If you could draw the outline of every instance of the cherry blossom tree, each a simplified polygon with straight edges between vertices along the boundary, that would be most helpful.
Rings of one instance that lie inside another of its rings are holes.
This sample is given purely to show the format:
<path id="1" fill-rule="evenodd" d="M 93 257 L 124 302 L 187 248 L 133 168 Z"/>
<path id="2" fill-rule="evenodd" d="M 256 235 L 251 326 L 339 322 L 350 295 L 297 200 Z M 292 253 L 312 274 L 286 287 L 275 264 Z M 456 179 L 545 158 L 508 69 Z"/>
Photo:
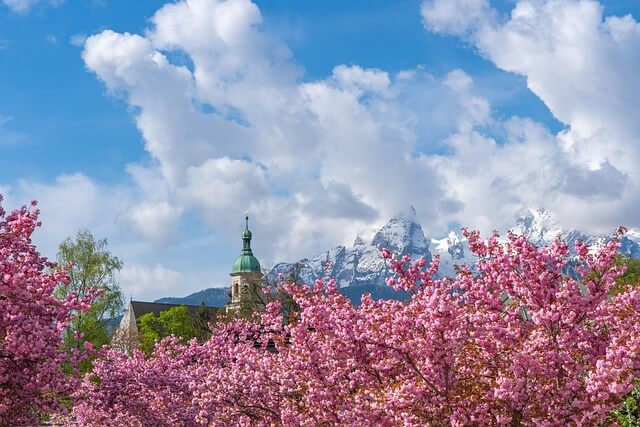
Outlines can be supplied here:
<path id="1" fill-rule="evenodd" d="M 62 301 L 54 296 L 54 288 L 69 281 L 65 271 L 55 269 L 55 265 L 39 254 L 31 240 L 31 235 L 39 224 L 36 202 L 31 202 L 31 208 L 23 207 L 8 214 L 0 207 L 0 426 L 32 425 L 44 415 L 65 410 L 60 400 L 71 394 L 74 387 L 74 377 L 63 373 L 63 366 L 73 372 L 85 352 L 77 349 L 71 355 L 66 352 L 63 345 L 62 334 L 76 312 L 88 310 L 91 296 L 78 300 L 73 293 Z"/>
<path id="2" fill-rule="evenodd" d="M 162 341 L 149 359 L 136 352 L 130 357 L 108 351 L 74 396 L 77 402 L 68 423 L 79 425 L 135 426 L 256 425 L 314 426 L 321 425 L 383 426 L 462 425 L 594 425 L 611 422 L 611 411 L 618 407 L 640 373 L 640 291 L 634 287 L 610 297 L 610 290 L 625 268 L 615 264 L 616 239 L 592 254 L 583 242 L 576 245 L 577 259 L 571 259 L 567 245 L 559 239 L 547 247 L 536 247 L 521 236 L 509 234 L 503 244 L 496 234 L 483 241 L 477 232 L 465 232 L 470 248 L 479 258 L 473 269 L 461 267 L 456 276 L 437 279 L 438 257 L 427 266 L 426 260 L 395 259 L 389 250 L 381 251 L 395 275 L 386 281 L 393 289 L 411 292 L 411 301 L 374 300 L 365 294 L 357 307 L 336 290 L 335 281 L 319 282 L 310 287 L 294 284 L 282 285 L 301 308 L 294 321 L 284 322 L 278 302 L 273 302 L 252 321 L 242 320 L 212 327 L 212 338 L 202 345 L 193 340 L 185 345 L 172 338 Z M 577 265 L 578 281 L 563 274 L 569 263 Z"/>

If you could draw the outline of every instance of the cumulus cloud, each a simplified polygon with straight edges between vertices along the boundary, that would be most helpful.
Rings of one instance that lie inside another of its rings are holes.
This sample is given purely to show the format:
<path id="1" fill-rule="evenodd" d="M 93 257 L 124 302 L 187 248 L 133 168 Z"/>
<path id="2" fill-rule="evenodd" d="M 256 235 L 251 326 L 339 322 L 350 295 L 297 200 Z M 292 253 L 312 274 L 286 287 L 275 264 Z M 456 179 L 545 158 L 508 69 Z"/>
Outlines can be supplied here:
<path id="1" fill-rule="evenodd" d="M 596 232 L 609 231 L 619 224 L 637 226 L 640 200 L 638 103 L 639 81 L 634 74 L 640 65 L 640 29 L 633 17 L 603 17 L 602 6 L 594 1 L 560 0 L 519 0 L 509 15 L 502 16 L 485 0 L 426 0 L 420 11 L 426 30 L 459 37 L 501 69 L 524 76 L 528 86 L 566 127 L 557 134 L 528 117 L 496 117 L 489 99 L 479 95 L 472 73 L 458 68 L 438 76 L 421 66 L 397 72 L 336 63 L 330 75 L 309 81 L 287 46 L 264 29 L 259 8 L 248 0 L 182 0 L 165 5 L 152 16 L 148 30 L 135 34 L 106 30 L 92 36 L 76 35 L 69 42 L 82 47 L 85 66 L 103 82 L 110 96 L 122 99 L 130 108 L 150 158 L 127 166 L 128 183 L 109 187 L 81 174 L 62 175 L 49 183 L 21 180 L 3 186 L 7 208 L 38 198 L 46 226 L 36 236 L 45 253 L 53 256 L 60 241 L 86 227 L 98 237 L 118 236 L 116 253 L 126 259 L 121 279 L 125 292 L 141 297 L 159 296 L 166 291 L 185 294 L 210 282 L 210 272 L 192 265 L 178 273 L 179 258 L 189 251 L 199 252 L 213 240 L 237 242 L 242 212 L 249 209 L 256 253 L 264 264 L 307 256 L 339 243 L 351 243 L 357 234 L 366 235 L 405 206 L 413 205 L 426 233 L 435 237 L 443 235 L 451 222 L 487 231 L 512 225 L 514 215 L 527 206 L 551 208 L 565 225 Z M 179 226 L 195 216 L 212 234 L 185 242 Z M 0 118 L 0 145 L 8 140 L 8 118 Z M 149 263 L 148 250 L 159 256 Z M 34 3 L 3 0 L 5 4 Z"/>
<path id="2" fill-rule="evenodd" d="M 17 13 L 26 13 L 30 10 L 32 6 L 36 4 L 40 0 L 3 0 L 3 3 L 12 10 Z"/>
<path id="3" fill-rule="evenodd" d="M 131 108 L 152 162 L 150 166 L 129 165 L 139 201 L 128 205 L 121 215 L 122 221 L 148 240 L 161 244 L 171 241 L 172 231 L 184 213 L 195 213 L 207 226 L 223 235 L 246 208 L 262 240 L 255 244 L 274 259 L 297 258 L 339 242 L 346 242 L 384 221 L 401 207 L 413 204 L 426 231 L 433 235 L 444 234 L 448 223 L 456 222 L 486 231 L 511 225 L 515 213 L 528 206 L 553 208 L 568 225 L 606 232 L 620 222 L 637 226 L 631 214 L 638 202 L 637 149 L 637 107 L 632 95 L 639 93 L 633 71 L 638 68 L 638 24 L 630 17 L 602 19 L 602 9 L 595 1 L 518 1 L 509 17 L 500 16 L 487 1 L 425 0 L 420 11 L 427 30 L 462 37 L 500 68 L 526 77 L 528 86 L 567 127 L 556 135 L 530 118 L 495 118 L 489 100 L 477 94 L 473 76 L 458 68 L 437 76 L 420 66 L 393 74 L 384 70 L 337 64 L 327 78 L 308 81 L 287 46 L 263 29 L 260 9 L 248 0 L 185 0 L 165 5 L 150 19 L 151 26 L 140 35 L 106 30 L 86 39 L 82 56 L 86 65 L 105 85 L 111 95 L 123 99 Z"/>
<path id="4" fill-rule="evenodd" d="M 640 84 L 635 73 L 640 65 L 640 26 L 631 16 L 603 18 L 603 6 L 594 1 L 567 0 L 562 2 L 519 2 L 512 12 L 511 19 L 504 24 L 487 29 L 475 36 L 478 48 L 500 68 L 526 76 L 528 87 L 545 102 L 554 115 L 569 127 L 560 136 L 566 150 L 571 152 L 578 162 L 593 168 L 608 161 L 615 167 L 626 172 L 632 172 L 636 167 L 639 152 L 640 124 L 635 118 L 639 115 L 635 100 L 640 92 Z"/>
<path id="5" fill-rule="evenodd" d="M 135 298 L 139 298 L 144 295 L 155 292 L 164 292 L 170 289 L 174 292 L 178 291 L 184 283 L 184 274 L 166 267 L 161 264 L 156 264 L 152 267 L 135 264 L 125 264 L 118 275 L 118 279 L 122 286 L 131 297 Z"/>
<path id="6" fill-rule="evenodd" d="M 37 199 L 43 225 L 34 232 L 34 241 L 39 251 L 50 259 L 55 260 L 60 242 L 69 237 L 74 238 L 79 230 L 88 230 L 98 239 L 107 238 L 110 252 L 124 261 L 124 267 L 119 276 L 120 283 L 125 293 L 144 299 L 157 298 L 170 288 L 172 294 L 186 286 L 184 293 L 212 282 L 211 271 L 193 269 L 186 274 L 180 273 L 161 265 L 175 258 L 174 254 L 166 254 L 166 244 L 177 242 L 176 229 L 183 208 L 155 197 L 165 194 L 163 188 L 154 187 L 157 183 L 150 170 L 137 165 L 131 165 L 128 169 L 135 184 L 118 186 L 102 184 L 81 173 L 57 176 L 52 182 L 43 182 L 21 178 L 13 183 L 0 185 L 0 193 L 5 197 L 1 205 L 9 211 Z"/>
<path id="7" fill-rule="evenodd" d="M 569 126 L 558 137 L 565 150 L 571 152 L 581 164 L 595 167 L 607 161 L 628 172 L 635 168 L 635 161 L 638 157 L 638 140 L 640 132 L 634 100 L 640 92 L 640 82 L 634 77 L 640 62 L 640 25 L 629 15 L 622 17 L 603 17 L 603 6 L 595 1 L 564 0 L 560 1 L 522 1 L 517 2 L 508 20 L 501 24 L 485 25 L 471 33 L 468 38 L 482 53 L 502 69 L 525 76 L 529 87 L 549 108 L 556 118 Z M 435 0 L 423 3 L 423 14 L 427 23 L 432 17 L 430 10 L 451 2 Z M 456 29 L 456 18 L 442 19 L 442 30 Z"/>
<path id="8" fill-rule="evenodd" d="M 425 25 L 429 30 L 434 32 L 455 35 L 465 35 L 487 24 L 493 18 L 494 13 L 489 4 L 489 0 L 427 0 L 422 3 L 421 8 L 421 14 Z"/>
<path id="9" fill-rule="evenodd" d="M 131 207 L 125 214 L 125 218 L 138 233 L 148 241 L 152 242 L 160 246 L 164 246 L 176 239 L 176 234 L 178 221 L 182 212 L 182 208 L 170 203 L 165 200 L 145 200 Z"/>
<path id="10" fill-rule="evenodd" d="M 2 0 L 3 4 L 9 8 L 13 11 L 20 14 L 27 14 L 36 4 L 40 3 L 40 0 Z M 49 4 L 53 6 L 57 6 L 63 3 L 65 0 L 49 0 Z"/>
<path id="11" fill-rule="evenodd" d="M 501 69 L 524 76 L 529 89 L 541 99 L 557 119 L 566 125 L 565 129 L 552 137 L 544 153 L 553 154 L 546 165 L 553 165 L 554 170 L 546 174 L 541 190 L 546 197 L 526 197 L 521 193 L 514 200 L 523 204 L 541 203 L 558 212 L 563 224 L 607 232 L 616 222 L 636 225 L 637 219 L 631 212 L 640 207 L 634 194 L 639 192 L 640 178 L 637 165 L 640 154 L 640 123 L 635 119 L 640 113 L 636 99 L 640 91 L 640 83 L 635 75 L 640 63 L 640 25 L 629 15 L 622 17 L 603 17 L 603 6 L 596 1 L 565 0 L 561 1 L 518 0 L 509 16 L 494 19 L 499 13 L 489 8 L 488 2 L 471 2 L 466 7 L 450 1 L 428 0 L 423 3 L 422 11 L 425 27 L 430 31 L 461 36 Z M 477 17 L 461 23 L 460 16 L 473 4 L 477 13 L 470 14 Z M 520 142 L 522 154 L 529 144 Z M 590 214 L 576 212 L 582 209 Z"/>
<path id="12" fill-rule="evenodd" d="M 243 202 L 258 202 L 268 195 L 266 172 L 253 162 L 222 157 L 221 158 L 209 159 L 197 166 L 190 167 L 186 170 L 184 190 L 181 195 L 189 204 L 194 204 L 204 210 L 214 210 L 214 216 L 217 210 L 226 210 L 237 206 Z"/>
<path id="13" fill-rule="evenodd" d="M 151 19 L 153 26 L 142 35 L 105 31 L 87 38 L 83 55 L 86 65 L 105 83 L 110 93 L 127 101 L 137 111 L 136 122 L 144 138 L 145 148 L 157 162 L 157 170 L 166 184 L 166 194 L 154 200 L 170 200 L 199 215 L 208 225 L 225 230 L 224 224 L 249 207 L 258 226 L 270 231 L 266 236 L 280 256 L 292 257 L 342 240 L 351 241 L 358 229 L 346 236 L 343 229 L 328 226 L 358 219 L 361 227 L 382 221 L 396 209 L 395 204 L 406 205 L 408 196 L 404 189 L 414 188 L 422 197 L 414 202 L 427 218 L 435 219 L 444 200 L 439 200 L 440 181 L 433 171 L 423 168 L 419 159 L 408 154 L 417 141 L 413 126 L 419 120 L 402 98 L 419 87 L 427 96 L 431 90 L 447 93 L 455 90 L 420 68 L 393 76 L 382 70 L 340 65 L 324 81 L 300 82 L 300 67 L 294 62 L 287 47 L 259 28 L 262 18 L 256 6 L 248 1 L 189 0 L 163 6 Z M 461 98 L 448 101 L 431 101 L 436 111 L 448 108 L 469 111 L 468 101 Z M 170 58 L 177 52 L 190 58 L 191 66 L 174 63 Z M 328 224 L 320 238 L 311 236 L 310 228 Z M 472 120 L 478 120 L 478 112 L 470 113 Z M 441 122 L 449 126 L 449 116 Z"/>
<path id="14" fill-rule="evenodd" d="M 58 176 L 53 182 L 45 183 L 32 180 L 21 179 L 14 183 L 7 185 L 2 189 L 5 199 L 3 206 L 10 209 L 26 204 L 33 200 L 38 200 L 38 207 L 41 211 L 41 220 L 46 226 L 38 229 L 35 234 L 35 239 L 41 252 L 51 258 L 55 258 L 59 244 L 68 237 L 75 236 L 78 230 L 85 229 L 91 230 L 97 237 L 112 236 L 116 234 L 116 220 L 118 216 L 128 204 L 131 197 L 129 190 L 124 188 L 104 186 L 97 184 L 84 174 L 76 173 L 75 174 Z"/>
<path id="15" fill-rule="evenodd" d="M 390 79 L 388 73 L 377 69 L 364 69 L 358 65 L 351 66 L 339 65 L 333 69 L 333 77 L 340 87 L 359 93 L 368 91 L 375 92 L 381 92 L 387 89 L 390 85 Z"/>

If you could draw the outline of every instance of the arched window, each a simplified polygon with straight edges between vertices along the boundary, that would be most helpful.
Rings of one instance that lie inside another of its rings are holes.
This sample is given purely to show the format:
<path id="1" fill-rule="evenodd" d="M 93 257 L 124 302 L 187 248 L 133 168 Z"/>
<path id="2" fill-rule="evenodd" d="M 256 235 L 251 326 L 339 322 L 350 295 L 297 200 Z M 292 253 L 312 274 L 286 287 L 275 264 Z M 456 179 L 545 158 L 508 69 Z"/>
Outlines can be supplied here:
<path id="1" fill-rule="evenodd" d="M 237 296 L 238 294 L 238 284 L 236 281 L 233 285 L 233 296 Z"/>

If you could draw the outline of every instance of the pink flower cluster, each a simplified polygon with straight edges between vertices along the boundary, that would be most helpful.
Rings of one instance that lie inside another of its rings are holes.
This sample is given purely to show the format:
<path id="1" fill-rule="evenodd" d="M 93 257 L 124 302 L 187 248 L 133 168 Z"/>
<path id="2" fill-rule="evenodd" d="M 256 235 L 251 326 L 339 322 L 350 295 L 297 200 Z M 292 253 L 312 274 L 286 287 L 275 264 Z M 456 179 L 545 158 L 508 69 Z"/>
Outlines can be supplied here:
<path id="1" fill-rule="evenodd" d="M 283 285 L 302 309 L 296 322 L 285 326 L 277 303 L 271 303 L 255 322 L 238 321 L 225 325 L 215 325 L 213 337 L 207 343 L 182 345 L 173 339 L 164 340 L 149 359 L 136 351 L 131 357 L 108 350 L 74 395 L 75 403 L 68 424 L 86 426 L 277 426 L 347 425 L 352 426 L 495 425 L 595 425 L 608 422 L 609 414 L 632 388 L 634 377 L 640 376 L 640 290 L 633 289 L 609 298 L 609 290 L 624 269 L 613 264 L 617 243 L 612 241 L 595 254 L 589 254 L 584 244 L 578 244 L 578 261 L 571 261 L 565 242 L 539 248 L 522 238 L 509 233 L 507 243 L 500 243 L 495 235 L 483 241 L 477 232 L 465 232 L 471 249 L 479 258 L 473 271 L 463 267 L 453 278 L 434 279 L 439 259 L 427 266 L 425 260 L 394 259 L 388 250 L 381 253 L 397 276 L 388 280 L 390 286 L 411 292 L 411 301 L 375 301 L 365 295 L 357 308 L 336 290 L 335 282 L 317 283 L 313 286 Z M 563 274 L 571 262 L 576 263 L 582 279 L 577 281 Z"/>
<path id="2" fill-rule="evenodd" d="M 49 262 L 37 252 L 31 241 L 31 235 L 38 225 L 38 210 L 24 207 L 5 216 L 5 212 L 0 206 L 0 425 L 32 425 L 41 413 L 61 412 L 64 408 L 60 403 L 60 398 L 69 395 L 74 388 L 74 378 L 63 372 L 63 365 L 72 370 L 83 354 L 68 355 L 63 347 L 62 334 L 75 312 L 89 309 L 90 299 L 78 300 L 77 295 L 69 295 L 64 301 L 53 297 L 53 290 L 60 284 L 68 281 L 66 272 L 55 269 L 55 265 Z"/>

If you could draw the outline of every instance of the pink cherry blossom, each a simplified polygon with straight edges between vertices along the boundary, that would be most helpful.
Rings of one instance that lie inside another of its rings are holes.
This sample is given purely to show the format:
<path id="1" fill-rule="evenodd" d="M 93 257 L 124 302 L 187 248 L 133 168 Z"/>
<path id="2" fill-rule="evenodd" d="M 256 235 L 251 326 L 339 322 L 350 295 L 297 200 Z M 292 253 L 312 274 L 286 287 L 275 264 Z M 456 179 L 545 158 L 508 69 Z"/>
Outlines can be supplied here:
<path id="1" fill-rule="evenodd" d="M 7 214 L 0 206 L 0 426 L 34 425 L 41 413 L 58 413 L 66 409 L 59 399 L 70 394 L 78 381 L 63 372 L 63 365 L 73 371 L 77 362 L 87 354 L 68 355 L 62 345 L 62 333 L 76 311 L 89 309 L 89 299 L 78 301 L 74 294 L 61 301 L 53 296 L 53 292 L 56 287 L 67 280 L 66 272 L 57 268 L 38 253 L 31 240 L 31 235 L 39 224 L 37 210 L 24 207 Z M 31 206 L 36 207 L 36 202 L 32 202 Z"/>
<path id="2" fill-rule="evenodd" d="M 358 307 L 337 291 L 335 281 L 317 282 L 311 287 L 295 284 L 281 284 L 301 308 L 296 322 L 284 324 L 277 301 L 251 321 L 241 320 L 213 326 L 213 337 L 207 342 L 182 345 L 172 337 L 161 342 L 149 359 L 137 352 L 129 356 L 107 350 L 74 395 L 74 408 L 66 423 L 82 426 L 299 426 L 340 425 L 359 426 L 490 425 L 597 425 L 610 422 L 609 415 L 632 388 L 634 378 L 640 375 L 640 291 L 632 289 L 610 298 L 609 290 L 624 268 L 615 266 L 616 239 L 592 255 L 578 243 L 576 261 L 570 258 L 567 245 L 559 240 L 546 247 L 536 247 L 521 236 L 508 234 L 506 244 L 499 241 L 496 233 L 484 241 L 477 232 L 464 231 L 471 249 L 479 258 L 474 268 L 461 267 L 455 277 L 435 278 L 439 259 L 435 258 L 429 266 L 424 259 L 412 263 L 408 257 L 395 258 L 387 249 L 381 254 L 395 274 L 387 284 L 412 293 L 410 301 L 375 301 L 366 294 Z M 576 281 L 563 273 L 571 261 L 582 274 Z"/>

